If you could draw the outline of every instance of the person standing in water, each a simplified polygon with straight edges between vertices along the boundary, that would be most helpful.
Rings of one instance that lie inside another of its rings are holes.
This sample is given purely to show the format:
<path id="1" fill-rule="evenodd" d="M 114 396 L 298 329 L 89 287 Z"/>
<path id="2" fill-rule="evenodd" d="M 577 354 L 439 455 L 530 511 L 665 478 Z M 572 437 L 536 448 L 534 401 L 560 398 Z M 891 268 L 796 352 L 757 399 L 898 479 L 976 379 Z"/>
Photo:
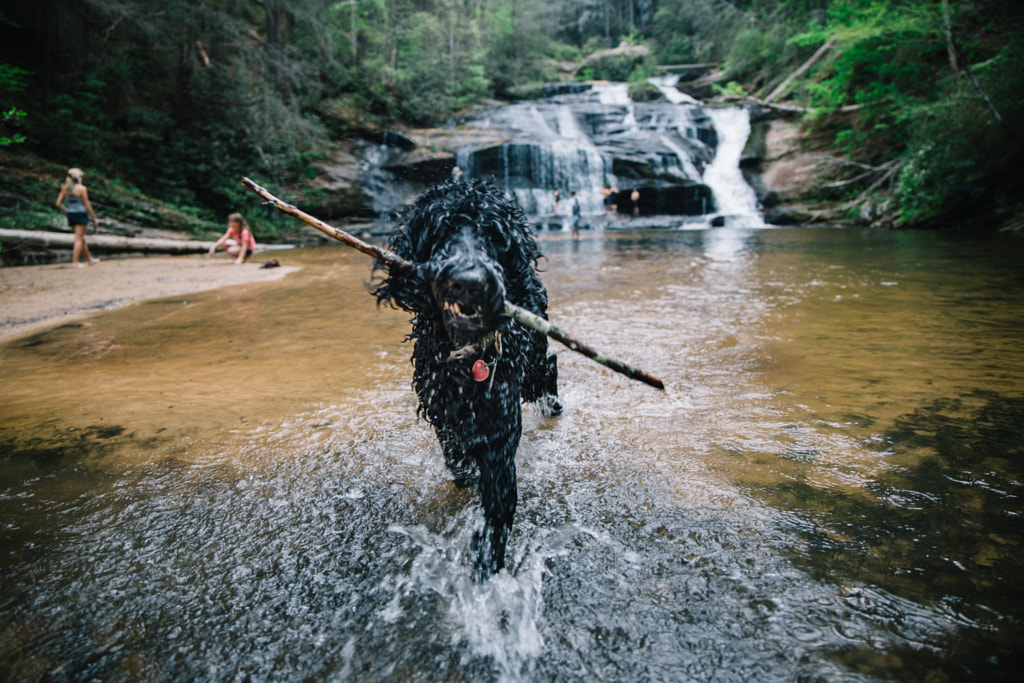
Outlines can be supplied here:
<path id="1" fill-rule="evenodd" d="M 254 252 L 256 248 L 256 241 L 249 226 L 241 214 L 234 213 L 228 216 L 228 229 L 209 249 L 209 256 L 213 256 L 218 247 L 224 246 L 225 251 L 235 257 L 234 264 L 238 265 L 244 263 Z"/>
<path id="2" fill-rule="evenodd" d="M 578 239 L 579 235 L 579 223 L 581 219 L 581 207 L 575 192 L 571 192 L 570 200 L 572 216 L 571 229 L 571 235 L 573 239 Z"/>
<path id="3" fill-rule="evenodd" d="M 91 256 L 85 238 L 86 230 L 90 216 L 94 227 L 98 229 L 98 220 L 89 200 L 87 189 L 82 182 L 84 173 L 78 168 L 69 168 L 55 205 L 66 213 L 68 225 L 75 234 L 73 247 L 72 260 L 73 267 L 85 267 L 79 260 L 83 253 L 89 265 L 99 262 L 99 259 Z"/>

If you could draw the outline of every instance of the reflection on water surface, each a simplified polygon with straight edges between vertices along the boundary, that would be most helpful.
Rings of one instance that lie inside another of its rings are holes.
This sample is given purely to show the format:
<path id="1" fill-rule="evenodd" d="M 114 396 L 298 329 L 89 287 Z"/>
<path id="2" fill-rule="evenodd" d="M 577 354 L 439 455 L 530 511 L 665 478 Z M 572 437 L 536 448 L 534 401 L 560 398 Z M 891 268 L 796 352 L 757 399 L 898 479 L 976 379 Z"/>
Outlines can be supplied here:
<path id="1" fill-rule="evenodd" d="M 479 512 L 473 495 L 449 485 L 433 435 L 415 417 L 404 313 L 378 308 L 365 290 L 371 264 L 340 248 L 305 249 L 288 257 L 304 268 L 284 280 L 145 303 L 27 337 L 0 347 L 0 447 L 6 455 L 0 487 L 2 582 L 0 672 L 20 680 L 138 679 L 547 680 L 887 680 L 1010 679 L 1021 634 L 1024 351 L 1019 343 L 1024 292 L 1019 238 L 969 241 L 934 234 L 730 228 L 657 234 L 589 235 L 578 242 L 544 234 L 543 278 L 550 291 L 552 319 L 582 340 L 665 379 L 666 393 L 632 382 L 562 348 L 560 357 L 565 416 L 549 421 L 527 407 L 519 462 L 520 506 L 509 549 L 512 570 L 481 586 L 470 581 L 469 540 Z"/>

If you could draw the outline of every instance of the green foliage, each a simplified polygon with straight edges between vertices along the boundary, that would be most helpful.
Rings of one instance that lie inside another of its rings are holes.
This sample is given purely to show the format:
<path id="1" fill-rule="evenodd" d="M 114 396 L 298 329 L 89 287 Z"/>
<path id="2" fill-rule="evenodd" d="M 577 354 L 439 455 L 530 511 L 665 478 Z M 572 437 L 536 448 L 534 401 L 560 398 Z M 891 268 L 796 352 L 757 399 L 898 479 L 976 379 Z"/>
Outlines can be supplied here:
<path id="1" fill-rule="evenodd" d="M 809 108 L 807 123 L 822 134 L 832 134 L 835 150 L 864 163 L 904 162 L 896 186 L 897 223 L 906 225 L 986 211 L 1008 216 L 1019 215 L 1024 204 L 1024 186 L 1019 169 L 1024 157 L 1019 131 L 1024 121 L 1019 88 L 1024 79 L 1024 51 L 1020 47 L 1024 5 L 993 0 L 952 1 L 952 27 L 960 68 L 971 68 L 991 106 L 965 76 L 952 77 L 940 1 L 894 0 L 662 0 L 650 28 L 660 63 L 720 62 L 730 84 L 715 91 L 723 96 L 743 96 L 745 91 L 766 96 L 829 40 L 835 47 L 794 82 L 783 96 Z M 1005 123 L 998 123 L 993 109 L 1001 114 Z"/>
<path id="2" fill-rule="evenodd" d="M 27 139 L 23 134 L 16 132 L 23 124 L 27 113 L 13 105 L 4 102 L 0 104 L 0 147 L 7 146 L 23 142 Z M 7 99 L 7 94 L 22 91 L 26 88 L 26 81 L 30 73 L 23 69 L 7 64 L 0 64 L 0 95 Z M 0 23 L 4 18 L 0 12 Z"/>
<path id="3" fill-rule="evenodd" d="M 724 74 L 716 93 L 728 97 L 765 96 L 828 40 L 835 49 L 793 83 L 783 97 L 812 108 L 808 125 L 833 134 L 835 149 L 866 163 L 881 163 L 903 154 L 905 164 L 896 189 L 905 219 L 915 220 L 978 203 L 977 186 L 1006 186 L 996 173 L 1013 177 L 1020 143 L 1005 131 L 1020 128 L 1021 51 L 1009 49 L 1007 36 L 1019 31 L 1022 10 L 996 0 L 952 1 L 954 30 L 964 65 L 969 65 L 1008 123 L 1003 126 L 967 81 L 950 77 L 939 2 L 911 0 L 636 0 L 492 0 L 264 0 L 56 0 L 33 12 L 18 10 L 19 27 L 0 12 L 0 146 L 27 138 L 23 148 L 106 175 L 132 178 L 132 185 L 177 206 L 196 206 L 202 218 L 220 224 L 224 215 L 252 202 L 237 181 L 241 175 L 257 175 L 282 187 L 299 186 L 319 171 L 315 162 L 331 152 L 332 140 L 401 124 L 437 125 L 485 98 L 523 96 L 579 67 L 577 78 L 629 81 L 636 100 L 657 96 L 645 82 L 657 65 L 715 61 Z M 840 112 L 851 105 L 865 105 L 852 114 Z"/>
<path id="4" fill-rule="evenodd" d="M 715 83 L 714 87 L 716 94 L 728 98 L 744 98 L 748 96 L 748 94 L 745 90 L 742 85 L 734 81 L 730 81 L 723 87 Z"/>
<path id="5" fill-rule="evenodd" d="M 658 88 L 646 80 L 638 80 L 630 83 L 628 91 L 630 99 L 635 102 L 643 102 L 658 101 L 664 99 L 664 96 Z"/>
<path id="6" fill-rule="evenodd" d="M 597 52 L 592 55 L 585 61 L 581 72 L 589 75 L 596 79 L 620 82 L 635 82 L 644 80 L 655 73 L 654 55 L 645 46 L 635 46 Z"/>
<path id="7" fill-rule="evenodd" d="M 650 35 L 656 45 L 659 64 L 674 64 L 700 62 L 716 62 L 723 65 L 728 79 L 749 83 L 768 80 L 781 73 L 802 54 L 801 46 L 787 43 L 794 34 L 807 29 L 808 19 L 812 21 L 826 0 L 757 0 L 745 2 L 714 0 L 666 0 L 659 2 L 650 27 Z"/>
<path id="8" fill-rule="evenodd" d="M 903 164 L 895 190 L 901 224 L 919 224 L 943 216 L 952 221 L 974 212 L 1002 211 L 1011 214 L 1020 196 L 1020 184 L 1005 181 L 1016 176 L 1022 157 L 1021 143 L 1012 132 L 1014 126 L 1000 125 L 988 105 L 964 76 L 952 76 L 939 3 L 892 2 L 877 0 L 849 0 L 831 3 L 824 26 L 796 35 L 791 43 L 810 46 L 829 39 L 837 45 L 802 90 L 817 116 L 850 105 L 863 105 L 845 125 L 836 131 L 835 144 L 842 152 L 869 162 L 901 157 Z M 964 36 L 970 47 L 960 56 L 961 66 L 972 57 L 983 61 L 978 80 L 994 104 L 1019 126 L 1023 121 L 1018 86 L 1024 79 L 1021 40 L 998 16 L 1006 10 L 993 2 L 980 2 L 970 5 L 979 15 L 959 17 L 961 22 L 972 21 L 974 31 L 957 30 L 957 16 L 953 18 L 956 37 Z"/>
<path id="9" fill-rule="evenodd" d="M 959 217 L 993 213 L 1009 218 L 1020 211 L 1024 190 L 1020 170 L 1024 157 L 1024 148 L 1016 134 L 1024 123 L 1024 107 L 1019 96 L 1020 83 L 1024 82 L 1024 39 L 1017 36 L 996 55 L 974 71 L 980 84 L 1003 121 L 999 123 L 991 109 L 978 92 L 963 82 L 946 81 L 946 97 L 916 107 L 907 118 L 913 122 L 904 166 L 899 177 L 895 193 L 900 205 L 902 220 L 909 223 L 921 222 L 945 215 Z"/>
<path id="10" fill-rule="evenodd" d="M 738 32 L 732 41 L 724 60 L 725 78 L 738 81 L 756 82 L 768 85 L 774 80 L 781 80 L 778 75 L 787 71 L 787 66 L 796 60 L 798 50 L 788 44 L 785 29 L 781 27 L 775 27 L 765 30 L 754 27 L 748 27 Z"/>
<path id="11" fill-rule="evenodd" d="M 72 90 L 55 94 L 50 98 L 44 111 L 33 124 L 38 130 L 37 138 L 45 138 L 45 147 L 57 150 L 68 150 L 74 158 L 68 161 L 72 165 L 91 165 L 105 162 L 106 148 L 103 142 L 103 131 L 110 132 L 111 124 L 107 118 L 104 104 L 107 100 L 106 83 L 92 76 L 85 76 L 77 82 Z"/>

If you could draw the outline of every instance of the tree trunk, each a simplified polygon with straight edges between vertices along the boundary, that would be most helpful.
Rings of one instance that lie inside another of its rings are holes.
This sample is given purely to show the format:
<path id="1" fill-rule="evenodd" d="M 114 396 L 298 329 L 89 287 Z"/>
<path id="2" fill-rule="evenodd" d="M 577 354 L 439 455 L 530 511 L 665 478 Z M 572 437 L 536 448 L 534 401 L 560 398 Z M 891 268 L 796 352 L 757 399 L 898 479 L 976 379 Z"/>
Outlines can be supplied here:
<path id="1" fill-rule="evenodd" d="M 449 0 L 449 84 L 455 84 L 455 26 L 456 22 L 455 17 L 455 0 Z"/>
<path id="2" fill-rule="evenodd" d="M 281 34 L 284 15 L 284 10 L 279 2 L 275 0 L 268 0 L 265 3 L 265 21 L 267 40 L 267 44 L 277 44 L 281 42 Z"/>
<path id="3" fill-rule="evenodd" d="M 959 78 L 959 70 L 957 62 L 956 53 L 952 40 L 951 17 L 949 4 L 949 0 L 942 0 L 942 5 L 944 24 L 944 34 L 946 42 L 949 61 L 951 69 L 955 78 Z"/>
<path id="4" fill-rule="evenodd" d="M 611 42 L 610 23 L 610 16 L 608 4 L 607 0 L 603 3 L 603 7 L 605 30 L 605 35 L 608 48 L 614 47 Z"/>
<path id="5" fill-rule="evenodd" d="M 192 21 L 188 21 L 185 30 L 185 34 L 179 47 L 179 59 L 176 76 L 174 102 L 173 108 L 176 119 L 180 120 L 187 115 L 186 101 L 188 101 L 189 83 L 193 71 L 194 59 L 193 61 L 195 43 L 198 38 L 198 34 Z"/>
<path id="6" fill-rule="evenodd" d="M 357 67 L 359 62 L 358 57 L 358 40 L 357 17 L 357 10 L 358 0 L 352 0 L 350 6 L 350 45 L 352 56 L 352 65 Z"/>

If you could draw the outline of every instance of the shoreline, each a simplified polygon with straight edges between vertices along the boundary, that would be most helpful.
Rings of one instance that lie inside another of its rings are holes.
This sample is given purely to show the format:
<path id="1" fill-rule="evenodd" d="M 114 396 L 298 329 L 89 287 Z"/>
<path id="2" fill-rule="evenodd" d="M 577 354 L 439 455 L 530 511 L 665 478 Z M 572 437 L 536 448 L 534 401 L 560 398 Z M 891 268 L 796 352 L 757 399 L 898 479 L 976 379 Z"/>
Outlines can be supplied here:
<path id="1" fill-rule="evenodd" d="M 236 267 L 229 258 L 220 255 L 212 258 L 202 255 L 164 256 L 102 260 L 97 264 L 77 269 L 69 263 L 5 267 L 0 268 L 0 344 L 98 312 L 120 308 L 137 302 L 245 284 L 276 280 L 300 269 L 297 265 L 266 269 L 254 261 Z"/>

